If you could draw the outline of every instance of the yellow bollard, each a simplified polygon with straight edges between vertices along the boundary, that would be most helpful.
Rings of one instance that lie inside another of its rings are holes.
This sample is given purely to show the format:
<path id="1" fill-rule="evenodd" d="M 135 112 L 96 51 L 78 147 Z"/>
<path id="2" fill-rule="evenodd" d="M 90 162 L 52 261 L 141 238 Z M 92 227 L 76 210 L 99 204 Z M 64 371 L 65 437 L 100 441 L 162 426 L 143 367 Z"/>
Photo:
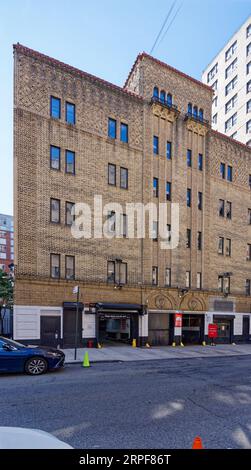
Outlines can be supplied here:
<path id="1" fill-rule="evenodd" d="M 181 341 L 180 346 L 183 347 L 184 347 L 184 345 Z"/>
<path id="2" fill-rule="evenodd" d="M 83 364 L 82 362 L 82 367 L 86 368 L 90 367 L 89 358 L 88 352 L 86 351 L 84 355 Z"/>
<path id="3" fill-rule="evenodd" d="M 137 347 L 137 344 L 136 339 L 133 339 L 132 343 L 132 347 L 135 348 Z"/>
<path id="4" fill-rule="evenodd" d="M 148 343 L 146 343 L 145 347 L 147 348 L 151 348 L 150 344 Z"/>
<path id="5" fill-rule="evenodd" d="M 176 343 L 174 341 L 172 344 L 172 347 L 176 347 Z"/>
<path id="6" fill-rule="evenodd" d="M 99 343 L 98 342 L 97 347 L 98 349 L 102 349 L 102 345 Z"/>
<path id="7" fill-rule="evenodd" d="M 202 346 L 206 346 L 206 342 L 204 340 L 202 343 Z"/>

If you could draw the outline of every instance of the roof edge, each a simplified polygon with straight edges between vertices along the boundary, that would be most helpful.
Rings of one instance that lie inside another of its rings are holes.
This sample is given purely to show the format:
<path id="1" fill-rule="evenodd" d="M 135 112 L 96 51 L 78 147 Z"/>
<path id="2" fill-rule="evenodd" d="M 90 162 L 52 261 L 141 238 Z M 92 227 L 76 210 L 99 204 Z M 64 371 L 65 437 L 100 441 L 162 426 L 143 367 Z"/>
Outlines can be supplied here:
<path id="1" fill-rule="evenodd" d="M 125 89 L 135 68 L 138 62 L 142 60 L 144 58 L 146 58 L 167 69 L 195 83 L 210 92 L 213 93 L 214 91 L 211 86 L 209 86 L 189 75 L 175 68 L 156 58 L 145 52 L 139 53 L 133 65 L 125 83 L 124 87 Z"/>
<path id="2" fill-rule="evenodd" d="M 21 53 L 30 57 L 46 62 L 50 64 L 58 67 L 64 69 L 70 73 L 74 73 L 82 77 L 90 79 L 116 91 L 120 92 L 138 100 L 143 101 L 143 97 L 121 87 L 98 77 L 61 61 L 27 47 L 18 43 L 13 45 L 13 50 Z"/>
<path id="3" fill-rule="evenodd" d="M 213 129 L 211 129 L 211 133 L 217 135 L 219 137 L 223 138 L 229 142 L 233 144 L 236 144 L 240 146 L 246 150 L 251 151 L 251 148 L 245 144 L 237 140 L 232 138 L 233 137 L 227 136 L 227 135 Z"/>

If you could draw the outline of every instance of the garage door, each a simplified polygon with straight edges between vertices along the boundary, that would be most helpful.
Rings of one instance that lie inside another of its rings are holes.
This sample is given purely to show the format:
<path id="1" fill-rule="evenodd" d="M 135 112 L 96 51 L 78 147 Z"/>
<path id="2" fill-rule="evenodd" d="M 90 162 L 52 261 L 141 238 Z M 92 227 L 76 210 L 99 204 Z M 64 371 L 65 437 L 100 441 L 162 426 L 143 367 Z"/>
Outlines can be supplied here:
<path id="1" fill-rule="evenodd" d="M 169 344 L 169 314 L 165 313 L 149 313 L 148 319 L 149 339 L 150 344 L 154 346 L 167 345 Z"/>

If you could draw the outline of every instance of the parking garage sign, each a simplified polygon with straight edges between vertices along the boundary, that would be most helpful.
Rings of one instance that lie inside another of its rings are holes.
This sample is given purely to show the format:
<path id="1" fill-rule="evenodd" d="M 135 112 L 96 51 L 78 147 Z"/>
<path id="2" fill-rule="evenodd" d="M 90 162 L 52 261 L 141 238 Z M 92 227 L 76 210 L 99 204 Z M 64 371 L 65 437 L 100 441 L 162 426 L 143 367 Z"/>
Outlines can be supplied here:
<path id="1" fill-rule="evenodd" d="M 175 328 L 182 328 L 182 313 L 176 313 L 175 316 Z"/>

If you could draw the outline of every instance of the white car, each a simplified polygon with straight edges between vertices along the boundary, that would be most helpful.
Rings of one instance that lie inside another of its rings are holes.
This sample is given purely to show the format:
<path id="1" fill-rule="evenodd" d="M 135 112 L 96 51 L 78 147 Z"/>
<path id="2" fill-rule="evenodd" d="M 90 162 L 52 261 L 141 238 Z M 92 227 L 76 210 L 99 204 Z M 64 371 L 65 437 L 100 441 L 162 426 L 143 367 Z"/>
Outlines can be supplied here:
<path id="1" fill-rule="evenodd" d="M 71 446 L 58 439 L 54 436 L 46 432 L 40 430 L 15 427 L 0 427 L 0 449 L 72 449 Z"/>

